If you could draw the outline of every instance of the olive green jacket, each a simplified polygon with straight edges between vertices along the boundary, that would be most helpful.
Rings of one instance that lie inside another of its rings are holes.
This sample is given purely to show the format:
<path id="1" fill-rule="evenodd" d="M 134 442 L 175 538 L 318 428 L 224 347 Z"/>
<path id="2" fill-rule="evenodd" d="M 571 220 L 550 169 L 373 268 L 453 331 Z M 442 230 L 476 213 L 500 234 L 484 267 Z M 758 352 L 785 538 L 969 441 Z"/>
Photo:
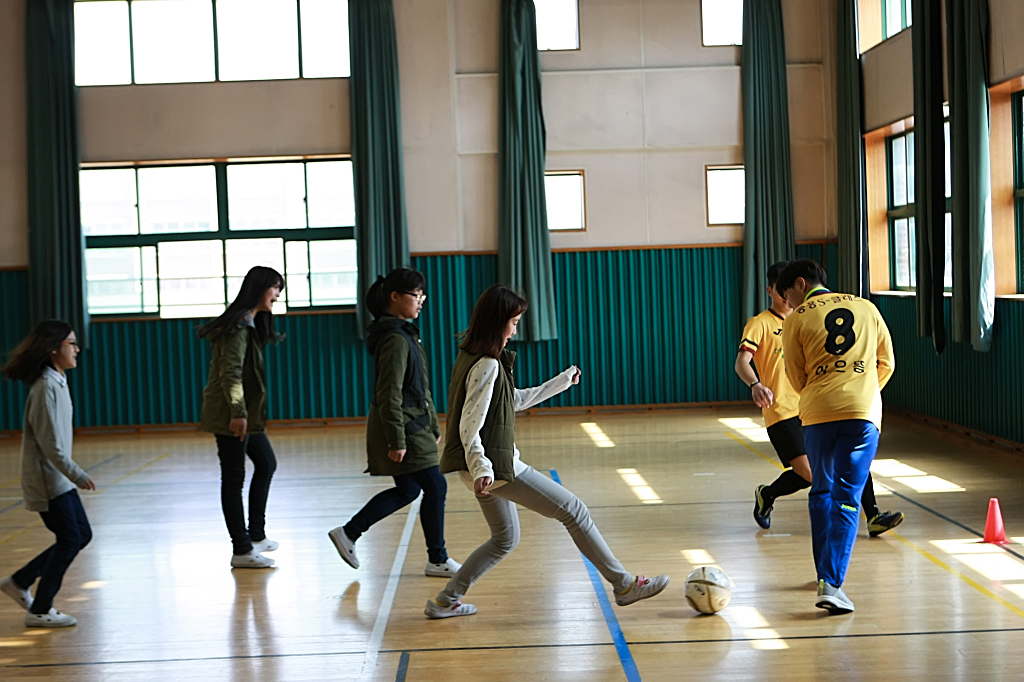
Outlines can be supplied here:
<path id="1" fill-rule="evenodd" d="M 513 371 L 517 353 L 505 349 L 499 361 L 500 370 L 496 378 L 488 411 L 480 432 L 485 455 L 491 462 L 495 480 L 514 482 L 515 443 L 514 439 L 515 415 L 515 388 Z M 460 434 L 460 426 L 466 395 L 466 383 L 470 370 L 483 356 L 460 351 L 453 368 L 450 386 L 446 426 L 446 440 L 440 466 L 441 473 L 456 471 L 468 471 L 465 449 Z"/>
<path id="2" fill-rule="evenodd" d="M 372 475 L 396 476 L 408 474 L 438 465 L 438 440 L 440 432 L 435 406 L 428 387 L 429 381 L 425 354 L 417 326 L 389 315 L 384 315 L 369 328 L 368 346 L 376 365 L 374 398 L 369 408 L 366 437 L 368 472 Z M 410 404 L 403 390 L 407 381 L 411 349 L 405 336 L 395 328 L 400 327 L 412 337 L 420 357 L 423 374 L 425 399 L 422 405 Z M 407 450 L 402 462 L 395 462 L 388 457 L 389 450 Z"/>
<path id="3" fill-rule="evenodd" d="M 212 341 L 212 354 L 207 384 L 204 390 L 200 426 L 201 430 L 220 435 L 233 435 L 229 428 L 230 420 L 237 418 L 247 418 L 247 433 L 260 433 L 266 430 L 267 408 L 266 373 L 263 352 L 264 344 L 260 343 L 252 319 L 247 316 L 241 319 L 237 327 L 226 330 Z"/>

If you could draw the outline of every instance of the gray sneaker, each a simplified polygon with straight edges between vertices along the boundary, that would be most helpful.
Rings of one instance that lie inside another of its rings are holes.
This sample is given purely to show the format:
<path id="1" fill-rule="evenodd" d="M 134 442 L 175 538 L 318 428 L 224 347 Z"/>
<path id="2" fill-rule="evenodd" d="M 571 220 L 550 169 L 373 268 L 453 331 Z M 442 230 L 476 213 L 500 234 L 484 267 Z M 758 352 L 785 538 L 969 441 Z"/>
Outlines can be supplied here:
<path id="1" fill-rule="evenodd" d="M 328 534 L 337 551 L 343 560 L 353 568 L 358 569 L 360 564 L 354 549 L 354 542 L 347 535 L 342 525 L 331 530 Z"/>
<path id="2" fill-rule="evenodd" d="M 835 587 L 821 579 L 818 585 L 816 607 L 828 610 L 830 615 L 840 615 L 850 613 L 854 611 L 854 604 L 847 596 L 840 587 Z"/>
<path id="3" fill-rule="evenodd" d="M 471 604 L 465 604 L 458 602 L 447 607 L 439 604 L 432 599 L 427 602 L 424 611 L 425 615 L 432 619 L 438 619 L 476 614 L 477 610 L 475 606 Z"/>

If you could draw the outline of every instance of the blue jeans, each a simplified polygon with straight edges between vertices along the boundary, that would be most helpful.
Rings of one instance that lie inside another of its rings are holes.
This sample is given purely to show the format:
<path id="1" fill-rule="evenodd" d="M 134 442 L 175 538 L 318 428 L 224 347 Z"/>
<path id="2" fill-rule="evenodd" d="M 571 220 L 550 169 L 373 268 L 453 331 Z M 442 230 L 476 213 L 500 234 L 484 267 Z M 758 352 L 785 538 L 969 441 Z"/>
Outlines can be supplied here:
<path id="1" fill-rule="evenodd" d="M 91 528 L 77 490 L 71 490 L 49 501 L 49 511 L 40 512 L 43 522 L 56 536 L 56 542 L 11 576 L 16 586 L 23 589 L 29 589 L 38 577 L 40 581 L 30 611 L 35 614 L 48 613 L 61 586 L 64 574 L 80 550 L 88 544 L 92 537 Z"/>
<path id="2" fill-rule="evenodd" d="M 873 422 L 862 420 L 842 420 L 803 427 L 812 474 L 812 484 L 808 499 L 812 534 L 813 552 L 818 578 L 838 587 L 843 583 L 856 537 L 859 523 L 859 504 L 877 448 L 879 433 Z"/>
<path id="3" fill-rule="evenodd" d="M 448 560 L 444 536 L 444 515 L 447 487 L 446 479 L 440 474 L 438 465 L 412 473 L 393 477 L 396 486 L 375 495 L 344 527 L 345 534 L 354 542 L 374 524 L 413 502 L 422 490 L 424 495 L 420 510 L 420 519 L 427 547 L 429 561 L 433 563 L 444 563 Z"/>

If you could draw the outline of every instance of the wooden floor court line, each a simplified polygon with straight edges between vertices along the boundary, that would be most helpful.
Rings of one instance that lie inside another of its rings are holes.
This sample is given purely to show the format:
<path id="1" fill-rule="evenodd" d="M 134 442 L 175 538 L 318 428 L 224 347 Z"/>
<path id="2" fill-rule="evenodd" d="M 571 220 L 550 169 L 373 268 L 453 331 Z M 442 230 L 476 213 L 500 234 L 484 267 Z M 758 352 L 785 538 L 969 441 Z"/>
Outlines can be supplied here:
<path id="1" fill-rule="evenodd" d="M 119 453 L 99 463 L 85 469 L 86 472 L 91 472 L 103 466 L 108 463 L 121 457 L 123 453 Z M 23 500 L 18 501 L 0 510 L 0 514 L 7 512 L 20 506 L 23 504 Z"/>

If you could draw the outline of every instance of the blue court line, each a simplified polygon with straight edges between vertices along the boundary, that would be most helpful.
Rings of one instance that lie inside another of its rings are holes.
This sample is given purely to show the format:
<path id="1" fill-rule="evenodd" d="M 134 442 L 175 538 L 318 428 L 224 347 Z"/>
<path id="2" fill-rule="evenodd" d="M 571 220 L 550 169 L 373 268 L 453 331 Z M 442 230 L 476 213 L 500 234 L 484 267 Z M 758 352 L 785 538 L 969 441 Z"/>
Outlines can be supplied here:
<path id="1" fill-rule="evenodd" d="M 617 653 L 626 676 L 627 682 L 641 682 L 641 677 L 620 625 L 615 615 L 600 575 L 596 568 L 591 561 L 581 554 L 593 587 L 597 595 L 606 624 L 609 630 Z M 558 484 L 563 485 L 556 469 L 549 469 L 551 477 Z"/>
<path id="2" fill-rule="evenodd" d="M 410 655 L 409 651 L 403 651 L 401 654 L 399 663 L 396 675 L 395 682 L 406 682 Z"/>
<path id="3" fill-rule="evenodd" d="M 120 453 L 88 468 L 84 471 L 90 472 L 112 461 L 121 457 L 123 453 Z M 19 501 L 0 509 L 0 514 L 7 512 L 20 506 L 23 504 L 23 500 L 19 500 Z"/>

